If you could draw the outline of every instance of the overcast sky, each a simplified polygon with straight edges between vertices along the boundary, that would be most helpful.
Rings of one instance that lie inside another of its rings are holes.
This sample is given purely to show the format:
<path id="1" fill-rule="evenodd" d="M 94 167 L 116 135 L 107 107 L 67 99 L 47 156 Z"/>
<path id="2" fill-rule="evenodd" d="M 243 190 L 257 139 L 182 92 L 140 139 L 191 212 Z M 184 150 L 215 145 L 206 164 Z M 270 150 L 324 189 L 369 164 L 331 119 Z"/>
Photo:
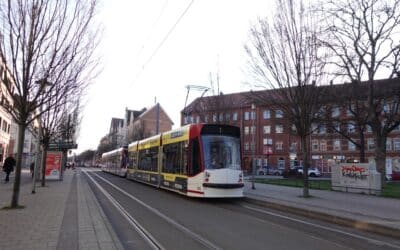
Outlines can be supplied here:
<path id="1" fill-rule="evenodd" d="M 180 124 L 180 112 L 184 106 L 186 94 L 185 85 L 197 85 L 210 86 L 209 73 L 219 71 L 220 79 L 220 90 L 225 93 L 244 91 L 251 89 L 244 82 L 250 78 L 246 76 L 246 58 L 243 46 L 248 40 L 248 31 L 251 23 L 261 16 L 265 16 L 271 13 L 271 1 L 261 0 L 196 0 L 190 5 L 193 0 L 103 0 L 99 10 L 99 18 L 104 28 L 104 35 L 99 51 L 102 64 L 102 72 L 88 91 L 78 142 L 78 152 L 96 148 L 101 138 L 108 133 L 111 117 L 123 118 L 125 107 L 136 110 L 154 105 L 155 96 L 178 128 Z M 159 47 L 171 29 L 189 5 L 190 7 L 163 44 Z M 202 93 L 194 91 L 189 93 L 189 102 Z"/>

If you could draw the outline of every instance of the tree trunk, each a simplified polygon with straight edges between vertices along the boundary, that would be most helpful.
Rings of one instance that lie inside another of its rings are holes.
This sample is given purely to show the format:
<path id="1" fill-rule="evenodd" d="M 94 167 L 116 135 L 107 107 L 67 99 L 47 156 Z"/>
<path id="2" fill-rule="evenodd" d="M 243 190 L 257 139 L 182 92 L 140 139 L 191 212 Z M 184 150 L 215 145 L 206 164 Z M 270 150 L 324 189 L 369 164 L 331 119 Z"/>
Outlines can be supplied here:
<path id="1" fill-rule="evenodd" d="M 360 163 L 365 163 L 367 162 L 365 156 L 365 137 L 364 132 L 360 132 L 359 136 L 360 140 L 360 147 L 359 151 Z"/>
<path id="2" fill-rule="evenodd" d="M 309 166 L 308 151 L 307 138 L 308 140 L 307 136 L 301 136 L 302 157 L 303 159 L 303 186 L 304 184 L 303 191 L 303 197 L 307 198 L 307 197 L 311 196 L 309 194 L 309 189 L 308 170 Z"/>
<path id="3" fill-rule="evenodd" d="M 44 187 L 45 187 L 45 180 L 46 166 L 46 162 L 48 146 L 43 146 L 42 155 L 42 159 L 41 163 L 42 167 L 41 170 L 42 168 L 42 175 L 41 186 Z"/>
<path id="4" fill-rule="evenodd" d="M 375 141 L 376 145 L 375 150 L 375 159 L 377 170 L 381 175 L 381 182 L 382 188 L 385 187 L 386 181 L 385 179 L 386 175 L 386 136 L 384 136 L 378 135 L 380 136 L 375 136 Z"/>
<path id="5" fill-rule="evenodd" d="M 23 149 L 26 125 L 24 124 L 18 124 L 18 134 L 17 151 L 16 168 L 14 184 L 11 204 L 11 208 L 15 208 L 18 207 L 18 203 L 20 187 L 21 175 L 21 169 Z"/>

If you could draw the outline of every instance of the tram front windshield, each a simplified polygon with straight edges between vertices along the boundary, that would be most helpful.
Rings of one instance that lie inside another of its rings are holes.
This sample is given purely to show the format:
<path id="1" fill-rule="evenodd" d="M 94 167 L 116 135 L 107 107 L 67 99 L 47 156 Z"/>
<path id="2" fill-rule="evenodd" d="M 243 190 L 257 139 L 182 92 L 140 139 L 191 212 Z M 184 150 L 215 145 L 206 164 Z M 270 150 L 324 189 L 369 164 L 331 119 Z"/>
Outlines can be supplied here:
<path id="1" fill-rule="evenodd" d="M 219 169 L 226 168 L 231 169 L 240 170 L 240 140 L 241 139 L 229 136 L 211 135 L 205 135 L 202 137 L 203 153 L 204 153 L 205 169 Z"/>

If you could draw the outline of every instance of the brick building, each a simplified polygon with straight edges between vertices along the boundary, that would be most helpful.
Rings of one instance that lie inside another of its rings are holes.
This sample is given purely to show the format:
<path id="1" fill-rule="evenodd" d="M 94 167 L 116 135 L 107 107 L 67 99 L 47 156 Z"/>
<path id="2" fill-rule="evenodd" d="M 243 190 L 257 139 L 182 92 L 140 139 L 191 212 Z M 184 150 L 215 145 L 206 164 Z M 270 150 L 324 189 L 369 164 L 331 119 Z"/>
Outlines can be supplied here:
<path id="1" fill-rule="evenodd" d="M 127 145 L 131 142 L 157 134 L 163 132 L 171 130 L 173 123 L 171 119 L 162 107 L 158 103 L 153 106 L 149 108 L 144 108 L 139 111 L 127 109 L 125 111 L 125 118 L 112 118 L 109 131 L 108 138 L 108 142 L 120 146 Z"/>
<path id="2" fill-rule="evenodd" d="M 196 99 L 181 112 L 181 125 L 199 122 L 212 123 L 223 123 L 238 126 L 241 130 L 243 165 L 244 170 L 250 170 L 250 162 L 254 157 L 257 166 L 265 165 L 288 168 L 301 163 L 301 154 L 300 141 L 293 131 L 294 126 L 288 122 L 283 111 L 276 105 L 261 104 L 257 105 L 253 104 L 251 96 L 262 91 L 266 97 L 272 90 L 236 93 L 232 94 L 206 97 Z M 318 167 L 322 173 L 330 173 L 333 165 L 340 162 L 353 161 L 359 161 L 359 151 L 353 143 L 331 129 L 319 124 L 313 124 L 313 132 L 309 138 L 309 144 L 311 148 L 311 166 Z M 389 134 L 387 142 L 387 158 L 386 162 L 387 172 L 391 174 L 391 169 L 400 170 L 400 128 L 398 127 Z M 352 120 L 352 115 L 345 106 L 341 105 L 340 100 L 335 100 L 336 103 L 329 103 L 329 108 L 326 115 L 339 120 Z M 374 162 L 374 141 L 371 129 L 368 125 L 365 134 L 365 151 L 366 159 L 370 162 Z M 339 129 L 348 131 L 349 135 L 357 139 L 355 126 L 341 124 Z M 345 89 L 339 89 L 346 85 L 325 86 L 336 90 L 345 91 Z M 387 84 L 400 84 L 397 79 L 389 80 Z M 204 104 L 211 103 L 217 104 L 219 99 L 219 105 L 205 107 Z"/>

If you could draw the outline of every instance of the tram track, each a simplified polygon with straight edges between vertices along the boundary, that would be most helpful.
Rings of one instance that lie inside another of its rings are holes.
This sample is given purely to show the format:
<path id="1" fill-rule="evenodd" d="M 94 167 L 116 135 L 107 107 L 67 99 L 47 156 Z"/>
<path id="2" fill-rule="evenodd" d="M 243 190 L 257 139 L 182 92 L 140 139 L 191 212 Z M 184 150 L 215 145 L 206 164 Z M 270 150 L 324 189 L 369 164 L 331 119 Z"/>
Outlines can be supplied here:
<path id="1" fill-rule="evenodd" d="M 101 192 L 110 202 L 118 211 L 139 234 L 146 242 L 150 248 L 157 250 L 165 250 L 165 249 L 141 224 L 137 222 L 117 200 L 113 198 L 111 194 L 107 191 L 91 176 L 89 175 L 87 171 L 83 171 L 86 175 L 94 184 Z"/>
<path id="2" fill-rule="evenodd" d="M 223 249 L 210 241 L 174 220 L 163 213 L 147 204 L 138 198 L 127 192 L 119 187 L 108 180 L 102 177 L 98 174 L 93 171 L 90 175 L 87 171 L 83 171 L 88 177 L 95 185 L 107 198 L 117 209 L 123 217 L 125 217 L 136 231 L 142 236 L 152 249 L 165 249 L 165 247 L 156 240 L 154 236 L 147 231 L 136 219 L 132 217 L 122 205 L 106 190 L 91 176 L 91 174 L 95 176 L 95 178 L 100 180 L 120 193 L 139 204 L 155 215 L 162 219 L 180 231 L 193 240 L 199 243 L 203 248 L 210 249 Z"/>
<path id="3" fill-rule="evenodd" d="M 125 210 L 148 230 L 167 249 L 242 249 L 247 247 L 253 249 L 295 249 L 316 249 L 323 246 L 327 249 L 399 249 L 399 242 L 362 232 L 289 214 L 249 203 L 239 199 L 193 199 L 121 178 L 97 172 L 93 172 L 88 174 L 123 206 Z M 185 243 L 171 243 L 174 239 Z M 163 229 L 167 237 L 159 231 Z M 198 247 L 188 247 L 193 245 Z"/>

